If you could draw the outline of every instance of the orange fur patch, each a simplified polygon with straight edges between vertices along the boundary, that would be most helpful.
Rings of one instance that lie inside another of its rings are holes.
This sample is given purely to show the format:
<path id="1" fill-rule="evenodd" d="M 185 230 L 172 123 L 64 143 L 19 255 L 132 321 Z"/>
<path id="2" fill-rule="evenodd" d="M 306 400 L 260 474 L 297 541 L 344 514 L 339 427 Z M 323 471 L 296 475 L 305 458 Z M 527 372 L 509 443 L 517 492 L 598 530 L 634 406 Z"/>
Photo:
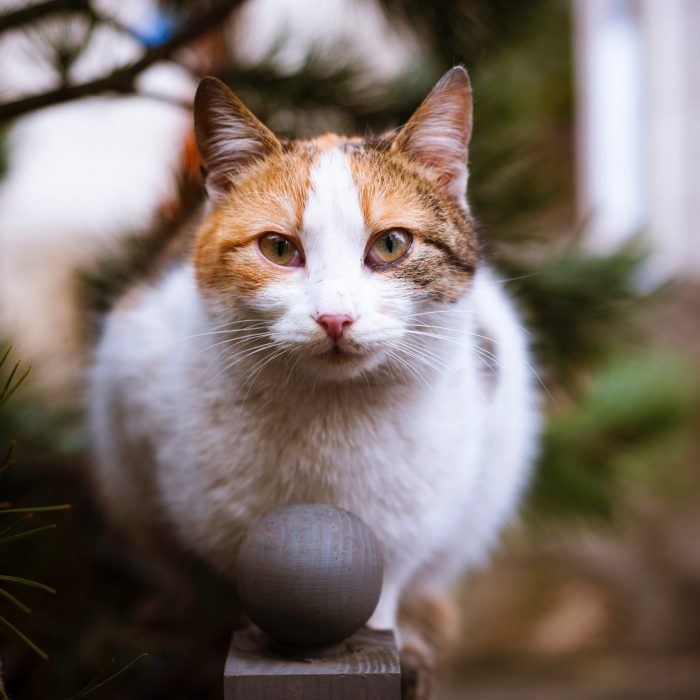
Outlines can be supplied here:
<path id="1" fill-rule="evenodd" d="M 257 238 L 267 232 L 277 232 L 297 241 L 302 228 L 304 210 L 307 200 L 311 167 L 324 151 L 338 147 L 347 153 L 368 233 L 368 240 L 377 233 L 394 228 L 404 228 L 414 233 L 414 249 L 409 259 L 382 273 L 399 277 L 444 302 L 456 301 L 469 285 L 478 256 L 477 238 L 468 216 L 436 187 L 430 173 L 399 152 L 363 146 L 361 139 L 346 139 L 331 133 L 314 139 L 287 143 L 283 152 L 277 152 L 254 164 L 232 183 L 228 197 L 209 218 L 198 234 L 195 259 L 198 281 L 202 290 L 213 293 L 254 292 L 287 274 L 264 259 L 257 248 Z"/>
<path id="2" fill-rule="evenodd" d="M 471 221 L 456 203 L 444 194 L 435 182 L 434 174 L 419 164 L 415 163 L 400 152 L 375 149 L 351 153 L 351 168 L 365 219 L 372 234 L 394 228 L 405 228 L 414 234 L 413 252 L 406 261 L 384 272 L 404 279 L 426 290 L 435 298 L 444 302 L 451 302 L 461 297 L 470 282 L 478 260 L 478 240 Z"/>
<path id="3" fill-rule="evenodd" d="M 430 212 L 407 181 L 406 176 L 398 171 L 382 167 L 382 158 L 378 163 L 366 158 L 351 157 L 350 164 L 352 175 L 358 191 L 360 205 L 369 231 L 373 234 L 393 228 L 403 228 L 413 231 L 419 231 L 430 225 Z"/>
<path id="4" fill-rule="evenodd" d="M 216 209 L 199 231 L 195 251 L 195 264 L 198 282 L 203 291 L 220 292 L 238 291 L 253 292 L 268 284 L 286 273 L 265 260 L 257 248 L 257 239 L 266 232 L 277 232 L 296 240 L 301 228 L 309 181 L 310 159 L 303 153 L 290 152 L 275 154 L 253 166 L 245 176 L 233 183 L 227 200 Z"/>
<path id="5" fill-rule="evenodd" d="M 345 140 L 343 137 L 333 133 L 327 133 L 309 140 L 306 143 L 319 153 L 326 151 L 337 146 Z"/>

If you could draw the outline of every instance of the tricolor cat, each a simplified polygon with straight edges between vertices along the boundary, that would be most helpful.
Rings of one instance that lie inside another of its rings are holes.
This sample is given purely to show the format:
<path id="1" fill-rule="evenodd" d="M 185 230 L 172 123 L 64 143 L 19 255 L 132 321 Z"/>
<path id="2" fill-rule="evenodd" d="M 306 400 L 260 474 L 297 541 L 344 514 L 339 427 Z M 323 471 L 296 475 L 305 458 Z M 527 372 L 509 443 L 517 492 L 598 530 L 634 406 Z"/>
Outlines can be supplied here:
<path id="1" fill-rule="evenodd" d="M 190 252 L 126 294 L 108 316 L 91 371 L 89 407 L 99 490 L 116 519 L 145 542 L 175 541 L 233 579 L 238 544 L 250 524 L 280 504 L 321 501 L 355 512 L 374 530 L 383 547 L 385 570 L 382 596 L 370 624 L 380 629 L 397 627 L 406 669 L 429 669 L 442 640 L 442 600 L 446 587 L 463 571 L 482 562 L 515 511 L 533 462 L 538 421 L 526 337 L 511 303 L 480 258 L 477 236 L 466 199 L 468 145 L 473 117 L 468 74 L 458 66 L 446 74 L 400 131 L 374 140 L 328 134 L 311 140 L 280 140 L 260 122 L 224 84 L 213 78 L 202 79 L 195 100 L 195 126 L 210 202 Z M 429 697 L 423 673 L 416 695 Z"/>

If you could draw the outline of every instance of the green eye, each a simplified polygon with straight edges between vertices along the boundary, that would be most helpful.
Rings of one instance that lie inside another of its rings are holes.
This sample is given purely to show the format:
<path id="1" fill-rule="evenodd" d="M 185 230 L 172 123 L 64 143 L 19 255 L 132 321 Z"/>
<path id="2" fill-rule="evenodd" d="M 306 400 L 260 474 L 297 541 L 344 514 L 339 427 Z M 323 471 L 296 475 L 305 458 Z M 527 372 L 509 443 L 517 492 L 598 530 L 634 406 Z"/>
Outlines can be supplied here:
<path id="1" fill-rule="evenodd" d="M 413 238 L 410 233 L 402 229 L 393 229 L 379 235 L 371 244 L 367 254 L 365 262 L 368 266 L 378 268 L 388 266 L 402 259 L 410 250 Z"/>
<path id="2" fill-rule="evenodd" d="M 259 247 L 262 254 L 270 261 L 278 265 L 288 267 L 298 267 L 303 266 L 303 259 L 298 249 L 292 241 L 284 236 L 274 233 L 267 233 L 259 238 Z"/>

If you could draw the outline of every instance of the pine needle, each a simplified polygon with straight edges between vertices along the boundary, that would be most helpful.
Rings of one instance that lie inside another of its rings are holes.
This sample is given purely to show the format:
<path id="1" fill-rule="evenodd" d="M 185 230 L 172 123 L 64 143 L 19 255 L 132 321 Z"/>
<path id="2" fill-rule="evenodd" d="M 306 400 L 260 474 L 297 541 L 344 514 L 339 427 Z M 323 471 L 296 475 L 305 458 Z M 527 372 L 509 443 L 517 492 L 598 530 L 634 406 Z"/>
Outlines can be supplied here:
<path id="1" fill-rule="evenodd" d="M 0 545 L 32 536 L 40 532 L 48 530 L 56 529 L 56 524 L 50 524 L 48 525 L 25 531 L 16 534 L 3 537 L 0 537 Z"/>
<path id="2" fill-rule="evenodd" d="M 10 440 L 6 454 L 4 459 L 0 465 L 0 478 L 15 462 L 12 457 L 16 443 L 15 439 Z"/>
<path id="3" fill-rule="evenodd" d="M 36 653 L 44 660 L 48 660 L 48 655 L 30 639 L 20 630 L 9 622 L 6 618 L 0 616 L 0 623 L 6 627 L 21 639 Z"/>
<path id="4" fill-rule="evenodd" d="M 21 524 L 27 520 L 31 519 L 34 516 L 31 512 L 22 517 L 18 519 L 14 522 L 0 531 L 0 537 L 10 532 Z"/>
<path id="5" fill-rule="evenodd" d="M 24 613 L 29 614 L 32 612 L 30 608 L 24 604 L 7 590 L 0 588 L 0 596 L 4 597 L 17 607 Z"/>
<path id="6" fill-rule="evenodd" d="M 0 398 L 2 398 L 10 386 L 15 375 L 20 366 L 20 362 L 18 360 L 10 372 L 6 380 L 3 388 L 0 392 Z"/>
<path id="7" fill-rule="evenodd" d="M 18 361 L 13 368 L 2 390 L 0 390 L 0 406 L 4 405 L 10 399 L 27 377 L 31 370 L 30 366 L 15 382 L 11 387 L 10 384 L 16 373 L 20 364 Z"/>
<path id="8" fill-rule="evenodd" d="M 106 679 L 108 673 L 116 661 L 114 657 L 109 660 L 88 684 L 84 688 L 79 691 L 77 695 L 71 696 L 74 698 L 80 697 L 82 693 L 83 696 L 103 680 Z M 72 700 L 72 698 L 68 699 Z"/>
<path id="9" fill-rule="evenodd" d="M 117 671 L 103 680 L 99 680 L 107 671 L 114 661 L 114 658 L 106 665 L 88 685 L 76 694 L 67 699 L 70 700 L 78 700 L 84 697 L 110 682 L 120 675 L 125 672 L 148 655 L 148 653 L 143 653 Z"/>
<path id="10" fill-rule="evenodd" d="M 33 513 L 68 510 L 72 507 L 70 504 L 62 504 L 58 505 L 35 507 L 5 508 L 0 507 L 0 514 L 15 513 L 13 514 L 24 513 Z"/>
<path id="11" fill-rule="evenodd" d="M 46 585 L 29 579 L 8 575 L 0 575 L 0 581 L 4 581 L 12 583 L 16 583 L 20 585 L 24 585 L 29 587 L 38 589 L 51 594 L 55 594 L 56 590 Z"/>
<path id="12" fill-rule="evenodd" d="M 5 351 L 1 359 L 0 360 L 0 369 L 9 356 L 12 350 L 13 345 L 9 345 Z"/>

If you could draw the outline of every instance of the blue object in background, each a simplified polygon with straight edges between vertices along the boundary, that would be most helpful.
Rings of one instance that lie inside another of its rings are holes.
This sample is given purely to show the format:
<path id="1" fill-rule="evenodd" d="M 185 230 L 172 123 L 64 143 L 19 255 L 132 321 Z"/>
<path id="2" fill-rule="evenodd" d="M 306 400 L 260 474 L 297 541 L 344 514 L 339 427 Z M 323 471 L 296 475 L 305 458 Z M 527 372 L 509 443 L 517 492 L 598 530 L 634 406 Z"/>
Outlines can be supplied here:
<path id="1" fill-rule="evenodd" d="M 160 10 L 156 10 L 150 16 L 137 26 L 132 27 L 133 35 L 148 48 L 154 47 L 161 44 L 171 37 L 176 27 L 173 16 Z"/>

